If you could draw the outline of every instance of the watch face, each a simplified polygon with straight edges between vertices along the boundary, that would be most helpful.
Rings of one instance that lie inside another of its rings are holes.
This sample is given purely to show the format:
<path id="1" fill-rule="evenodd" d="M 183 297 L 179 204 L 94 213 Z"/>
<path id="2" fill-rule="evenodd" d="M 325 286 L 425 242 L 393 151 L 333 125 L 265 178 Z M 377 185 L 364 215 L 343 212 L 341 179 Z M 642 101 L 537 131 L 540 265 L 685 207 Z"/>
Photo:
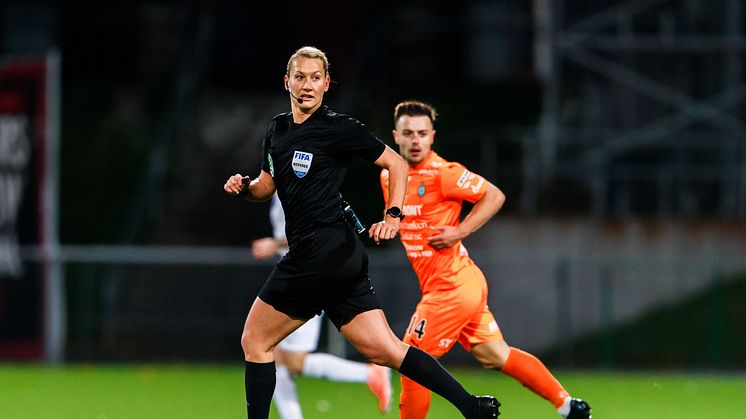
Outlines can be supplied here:
<path id="1" fill-rule="evenodd" d="M 397 207 L 392 207 L 388 209 L 387 209 L 386 213 L 393 217 L 397 218 L 401 217 L 402 214 L 400 209 Z"/>

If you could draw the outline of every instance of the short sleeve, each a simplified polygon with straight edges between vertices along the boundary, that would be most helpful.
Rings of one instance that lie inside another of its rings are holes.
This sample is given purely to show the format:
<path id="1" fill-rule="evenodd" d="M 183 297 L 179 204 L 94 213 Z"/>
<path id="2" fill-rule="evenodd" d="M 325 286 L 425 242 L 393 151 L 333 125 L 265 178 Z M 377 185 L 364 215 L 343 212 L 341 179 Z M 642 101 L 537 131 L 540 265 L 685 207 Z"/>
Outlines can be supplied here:
<path id="1" fill-rule="evenodd" d="M 379 176 L 381 186 L 384 200 L 385 207 L 389 207 L 389 192 L 388 188 L 389 184 L 389 173 L 387 169 L 382 169 Z"/>
<path id="2" fill-rule="evenodd" d="M 271 138 L 274 132 L 276 122 L 272 121 L 269 126 L 265 134 L 263 145 L 262 159 L 261 166 L 261 170 L 267 172 L 274 178 L 274 171 L 272 159 L 269 153 Z"/>
<path id="3" fill-rule="evenodd" d="M 376 161 L 383 153 L 385 149 L 385 144 L 368 130 L 366 126 L 356 119 L 349 117 L 345 117 L 339 122 L 334 153 L 351 158 L 361 158 L 367 161 L 372 162 Z"/>
<path id="4" fill-rule="evenodd" d="M 472 203 L 478 201 L 485 193 L 488 186 L 488 182 L 478 174 L 471 172 L 462 165 L 457 163 L 449 163 L 441 168 L 440 176 L 441 184 L 441 192 L 444 197 L 451 199 L 465 200 Z"/>

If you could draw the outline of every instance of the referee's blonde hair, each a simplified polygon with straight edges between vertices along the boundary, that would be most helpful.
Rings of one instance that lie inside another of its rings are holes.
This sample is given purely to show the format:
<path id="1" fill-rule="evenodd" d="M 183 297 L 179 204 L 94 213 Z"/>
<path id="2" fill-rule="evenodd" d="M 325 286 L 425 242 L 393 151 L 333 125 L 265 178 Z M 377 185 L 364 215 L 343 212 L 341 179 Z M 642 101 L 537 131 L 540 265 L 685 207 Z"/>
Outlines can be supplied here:
<path id="1" fill-rule="evenodd" d="M 288 61 L 286 68 L 286 75 L 289 75 L 290 69 L 294 60 L 301 56 L 312 59 L 319 59 L 322 61 L 325 75 L 328 75 L 329 62 L 325 53 L 319 49 L 315 47 L 311 46 L 305 46 L 300 48 L 291 55 Z"/>

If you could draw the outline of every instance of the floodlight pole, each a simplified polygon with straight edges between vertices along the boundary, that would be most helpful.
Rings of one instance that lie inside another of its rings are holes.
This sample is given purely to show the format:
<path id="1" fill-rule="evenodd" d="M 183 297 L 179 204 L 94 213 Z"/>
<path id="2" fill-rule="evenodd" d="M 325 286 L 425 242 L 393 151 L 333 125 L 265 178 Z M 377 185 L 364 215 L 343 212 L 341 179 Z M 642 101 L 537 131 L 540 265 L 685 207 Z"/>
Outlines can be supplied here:
<path id="1" fill-rule="evenodd" d="M 44 359 L 54 365 L 63 361 L 66 336 L 67 313 L 65 300 L 63 267 L 60 255 L 59 228 L 59 166 L 60 100 L 61 96 L 60 69 L 61 56 L 58 50 L 48 51 L 46 58 L 46 72 L 45 81 L 46 101 L 45 148 L 46 152 L 42 185 L 42 204 L 43 208 L 42 229 L 44 252 Z"/>

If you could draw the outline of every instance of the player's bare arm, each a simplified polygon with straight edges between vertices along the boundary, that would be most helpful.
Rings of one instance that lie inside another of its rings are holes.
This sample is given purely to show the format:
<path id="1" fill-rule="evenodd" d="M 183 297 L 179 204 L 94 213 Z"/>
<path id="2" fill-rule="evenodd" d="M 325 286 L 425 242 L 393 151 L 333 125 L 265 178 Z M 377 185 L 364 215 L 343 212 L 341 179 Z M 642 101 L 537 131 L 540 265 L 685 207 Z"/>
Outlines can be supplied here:
<path id="1" fill-rule="evenodd" d="M 265 237 L 265 238 L 258 239 L 252 242 L 252 255 L 258 260 L 267 260 L 277 255 L 279 250 L 283 247 L 287 247 L 288 243 L 286 238 Z"/>
<path id="2" fill-rule="evenodd" d="M 275 185 L 273 179 L 269 173 L 261 170 L 259 177 L 255 179 L 251 179 L 248 183 L 244 183 L 244 176 L 240 174 L 236 174 L 229 177 L 224 186 L 224 190 L 230 195 L 235 196 L 239 196 L 244 199 L 254 202 L 262 202 L 270 199 L 275 191 Z"/>
<path id="3" fill-rule="evenodd" d="M 406 192 L 407 182 L 408 165 L 402 157 L 387 145 L 383 153 L 374 163 L 378 166 L 388 170 L 389 174 L 389 203 L 388 207 L 402 207 Z M 389 240 L 394 238 L 399 230 L 399 223 L 400 219 L 389 215 L 385 213 L 383 221 L 373 224 L 369 229 L 369 236 L 378 244 L 382 240 Z"/>
<path id="4" fill-rule="evenodd" d="M 440 232 L 439 234 L 432 236 L 428 239 L 431 246 L 437 249 L 443 249 L 451 247 L 478 229 L 500 210 L 505 201 L 505 196 L 503 192 L 493 184 L 489 183 L 485 193 L 475 204 L 470 212 L 458 226 L 433 226 L 432 229 Z"/>

